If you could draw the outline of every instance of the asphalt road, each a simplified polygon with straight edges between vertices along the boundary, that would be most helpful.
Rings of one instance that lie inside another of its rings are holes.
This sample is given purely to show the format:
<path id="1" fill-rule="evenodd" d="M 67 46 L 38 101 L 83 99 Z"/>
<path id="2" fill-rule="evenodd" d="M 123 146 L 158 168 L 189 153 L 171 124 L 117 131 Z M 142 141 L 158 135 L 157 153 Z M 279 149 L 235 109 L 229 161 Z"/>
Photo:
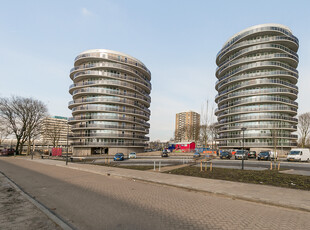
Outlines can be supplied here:
<path id="1" fill-rule="evenodd" d="M 140 156 L 135 159 L 126 159 L 123 161 L 118 161 L 116 162 L 112 160 L 111 162 L 123 165 L 153 165 L 156 161 L 156 168 L 161 161 L 161 166 L 182 164 L 186 163 L 193 162 L 193 157 L 183 156 L 171 156 L 164 158 L 158 156 L 140 157 Z M 279 160 L 281 161 L 277 161 L 277 165 L 280 162 L 281 169 L 289 170 L 290 169 L 306 171 L 310 171 L 310 163 L 304 162 L 288 162 L 284 159 Z M 242 160 L 235 160 L 234 157 L 230 160 L 226 159 L 213 159 L 212 162 L 214 167 L 218 166 L 221 167 L 241 168 Z M 254 169 L 254 168 L 261 169 L 270 169 L 270 161 L 259 161 L 255 159 L 250 158 L 250 159 L 244 161 L 245 166 Z M 96 160 L 96 163 L 104 163 L 104 160 Z"/>
<path id="2" fill-rule="evenodd" d="M 119 178 L 106 176 L 50 165 L 44 165 L 39 163 L 11 158 L 1 158 L 0 163 L 0 170 L 21 187 L 25 191 L 59 216 L 76 229 L 180 229 L 303 229 L 307 229 L 310 225 L 310 213 L 293 210 L 223 197 L 209 194 L 190 191 L 182 189 Z"/>

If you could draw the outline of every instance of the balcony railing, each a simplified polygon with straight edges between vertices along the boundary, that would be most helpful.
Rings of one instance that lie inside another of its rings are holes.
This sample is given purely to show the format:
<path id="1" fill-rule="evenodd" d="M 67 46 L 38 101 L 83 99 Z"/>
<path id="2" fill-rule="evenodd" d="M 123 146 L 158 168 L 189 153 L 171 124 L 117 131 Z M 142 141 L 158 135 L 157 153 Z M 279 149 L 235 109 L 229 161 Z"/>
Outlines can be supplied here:
<path id="1" fill-rule="evenodd" d="M 266 48 L 275 48 L 282 49 L 282 50 L 295 56 L 298 58 L 298 55 L 293 51 L 282 45 L 276 44 L 271 44 L 269 42 L 276 41 L 292 41 L 290 38 L 281 36 L 273 36 L 275 37 L 263 38 L 256 40 L 246 41 L 235 44 L 235 45 L 228 49 L 219 56 L 218 55 L 218 60 L 221 61 L 222 57 L 226 56 L 226 54 L 231 52 L 232 51 L 242 47 L 246 47 L 250 45 L 253 45 L 249 47 L 258 47 L 259 49 Z M 235 54 L 224 62 L 222 62 L 220 66 L 223 65 L 241 54 L 248 51 L 251 51 L 251 49 L 247 50 L 248 49 L 242 49 L 242 50 L 235 52 Z M 269 44 L 263 44 L 261 43 L 266 43 L 264 42 L 268 42 Z M 260 45 L 258 44 L 262 44 Z"/>
<path id="2" fill-rule="evenodd" d="M 263 55 L 252 57 L 245 57 L 232 61 L 225 65 L 218 67 L 217 67 L 216 71 L 217 75 L 221 74 L 222 72 L 226 71 L 233 66 L 235 66 L 239 64 L 243 64 L 249 62 L 265 61 L 268 59 L 274 59 L 283 58 L 292 59 L 295 61 L 296 67 L 298 63 L 298 59 L 296 56 L 287 54 L 279 53 L 272 53 L 274 54 Z"/>
<path id="3" fill-rule="evenodd" d="M 263 96 L 259 97 L 259 96 L 256 98 L 246 98 L 238 99 L 233 101 L 229 101 L 228 103 L 221 106 L 217 109 L 214 111 L 216 112 L 220 111 L 226 108 L 230 108 L 234 106 L 236 106 L 242 104 L 261 102 L 283 102 L 297 107 L 298 105 L 298 103 L 294 101 L 287 99 L 282 98 L 277 96 Z"/>
<path id="4" fill-rule="evenodd" d="M 138 76 L 143 79 L 149 83 L 151 82 L 142 74 L 135 69 L 131 67 L 121 64 L 109 62 L 99 62 L 101 63 L 97 63 L 89 64 L 85 65 L 77 66 L 71 69 L 70 74 L 74 73 L 72 72 L 87 70 L 93 68 L 99 68 L 108 67 L 117 69 L 121 69 L 126 71 L 134 75 Z"/>
<path id="5" fill-rule="evenodd" d="M 72 130 L 79 129 L 95 129 L 97 128 L 98 130 L 103 128 L 116 129 L 122 130 L 125 129 L 132 130 L 136 130 L 144 132 L 148 132 L 148 129 L 144 127 L 131 125 L 117 125 L 99 124 L 75 124 L 77 125 L 72 125 L 71 128 Z"/>
<path id="6" fill-rule="evenodd" d="M 138 78 L 130 76 L 131 75 L 118 74 L 105 72 L 100 70 L 88 70 L 86 71 L 82 71 L 77 73 L 73 75 L 73 80 L 77 80 L 78 78 L 91 75 L 98 76 L 117 78 L 119 79 L 132 81 L 132 82 L 143 85 L 143 86 L 149 88 L 147 89 L 151 90 L 151 83 L 146 80 L 142 80 Z"/>
<path id="7" fill-rule="evenodd" d="M 297 126 L 289 125 L 278 125 L 278 126 L 270 124 L 271 125 L 251 125 L 241 124 L 238 126 L 223 126 L 217 129 L 219 132 L 222 131 L 234 130 L 238 130 L 240 131 L 242 127 L 245 127 L 250 130 L 251 129 L 261 129 L 278 130 L 284 129 L 291 130 L 297 130 Z"/>
<path id="8" fill-rule="evenodd" d="M 144 142 L 127 142 L 121 143 L 123 142 L 118 143 L 108 142 L 72 142 L 71 145 L 74 146 L 93 146 L 110 147 L 128 147 L 132 146 L 137 147 L 145 147 L 148 145 Z"/>
<path id="9" fill-rule="evenodd" d="M 298 120 L 298 119 L 290 117 L 284 116 L 275 116 L 271 114 L 270 115 L 256 116 L 251 116 L 251 114 L 247 114 L 246 116 L 237 117 L 237 118 L 232 117 L 221 119 L 219 120 L 219 124 L 217 125 L 222 125 L 228 123 L 239 121 L 256 120 L 265 120 L 269 119 L 276 120 L 282 120 L 296 122 L 297 124 Z"/>
<path id="10" fill-rule="evenodd" d="M 105 59 L 121 62 L 126 63 L 124 64 L 129 64 L 134 65 L 139 68 L 141 68 L 145 71 L 150 75 L 151 75 L 151 73 L 145 66 L 145 65 L 140 62 L 134 61 L 129 61 L 132 59 L 129 57 L 127 57 L 127 63 L 126 61 L 122 61 L 111 57 L 111 55 L 104 55 L 104 58 L 101 54 L 103 53 L 101 52 L 98 52 L 94 53 L 87 53 L 79 55 L 75 58 L 75 62 L 80 59 L 85 58 L 93 57 Z M 108 52 L 104 54 L 109 54 Z M 137 63 L 137 65 L 134 64 Z"/>
<path id="11" fill-rule="evenodd" d="M 243 38 L 251 34 L 261 32 L 280 32 L 284 34 L 288 37 L 292 39 L 296 44 L 299 44 L 298 38 L 291 34 L 292 33 L 282 28 L 273 26 L 265 26 L 267 27 L 263 27 L 257 28 L 243 32 L 242 34 L 239 34 L 226 43 L 222 49 L 218 52 L 217 56 L 219 59 L 219 57 L 222 52 L 230 47 L 231 47 Z"/>
<path id="12" fill-rule="evenodd" d="M 140 124 L 141 125 L 148 127 L 150 127 L 150 124 L 145 121 L 145 120 L 137 118 L 130 117 L 116 116 L 89 116 L 86 115 L 82 116 L 72 117 L 67 121 L 72 122 L 86 121 L 91 120 L 108 120 L 125 121 L 129 121 Z"/>
<path id="13" fill-rule="evenodd" d="M 218 103 L 225 99 L 229 100 L 233 98 L 231 97 L 242 96 L 255 95 L 259 95 L 269 93 L 281 93 L 294 94 L 297 98 L 298 91 L 285 88 L 263 88 L 261 89 L 251 89 L 242 91 L 238 91 L 233 93 L 230 93 L 224 96 L 218 94 L 215 99 Z"/>
<path id="14" fill-rule="evenodd" d="M 260 142 L 262 143 L 249 142 L 251 143 L 245 142 L 244 145 L 245 148 L 254 147 L 274 147 L 274 144 L 271 142 Z M 240 147 L 240 149 L 243 145 L 241 141 L 240 143 L 219 143 L 218 146 L 221 147 Z M 277 144 L 277 148 L 284 147 L 293 147 L 297 146 L 297 143 L 295 142 L 291 142 L 289 143 Z"/>

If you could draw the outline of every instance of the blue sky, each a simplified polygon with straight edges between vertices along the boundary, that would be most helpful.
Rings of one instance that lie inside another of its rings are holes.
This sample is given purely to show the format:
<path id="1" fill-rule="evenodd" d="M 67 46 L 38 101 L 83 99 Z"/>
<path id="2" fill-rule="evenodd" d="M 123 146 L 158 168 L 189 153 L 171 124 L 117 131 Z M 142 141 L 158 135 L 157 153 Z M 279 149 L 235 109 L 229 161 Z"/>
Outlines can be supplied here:
<path id="1" fill-rule="evenodd" d="M 298 69 L 300 75 L 298 84 L 299 90 L 299 113 L 310 112 L 310 48 L 309 11 L 310 5 L 309 1 L 225 1 L 171 0 L 143 1 L 131 0 L 71 1 L 67 0 L 57 1 L 33 1 L 1 1 L 0 16 L 0 54 L 0 97 L 15 95 L 40 99 L 48 105 L 50 115 L 71 116 L 71 111 L 66 107 L 72 96 L 67 92 L 71 83 L 69 72 L 73 65 L 74 58 L 82 51 L 97 48 L 110 49 L 126 53 L 142 61 L 152 72 L 152 83 L 151 124 L 150 135 L 151 140 L 168 140 L 173 136 L 176 113 L 191 110 L 201 113 L 201 106 L 208 100 L 212 106 L 216 93 L 214 86 L 216 81 L 215 72 L 216 67 L 215 60 L 216 55 L 228 38 L 234 34 L 250 26 L 266 23 L 277 23 L 287 25 L 299 39 L 300 47 L 298 52 L 300 60 Z"/>

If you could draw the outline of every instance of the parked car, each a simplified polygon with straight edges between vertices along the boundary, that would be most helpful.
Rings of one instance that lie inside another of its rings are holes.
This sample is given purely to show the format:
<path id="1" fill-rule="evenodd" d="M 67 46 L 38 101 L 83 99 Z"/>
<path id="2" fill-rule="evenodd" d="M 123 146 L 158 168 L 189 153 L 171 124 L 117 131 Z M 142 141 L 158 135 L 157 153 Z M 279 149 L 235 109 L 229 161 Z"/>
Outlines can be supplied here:
<path id="1" fill-rule="evenodd" d="M 161 156 L 162 157 L 168 157 L 168 151 L 167 150 L 163 150 Z"/>
<path id="2" fill-rule="evenodd" d="M 201 156 L 199 152 L 195 152 L 193 156 L 193 158 L 199 158 Z"/>
<path id="3" fill-rule="evenodd" d="M 248 158 L 256 158 L 256 151 L 249 151 L 248 156 Z"/>
<path id="4" fill-rule="evenodd" d="M 309 149 L 305 148 L 299 148 L 297 149 L 291 149 L 290 153 L 287 156 L 287 161 L 305 161 L 309 162 L 310 158 L 310 153 Z"/>
<path id="5" fill-rule="evenodd" d="M 223 159 L 230 159 L 232 157 L 232 153 L 231 153 L 227 151 L 224 151 L 220 153 L 220 158 Z"/>
<path id="6" fill-rule="evenodd" d="M 248 158 L 248 151 L 246 150 L 237 150 L 235 154 L 235 160 L 242 159 L 243 159 L 247 160 Z"/>
<path id="7" fill-rule="evenodd" d="M 258 160 L 268 160 L 266 161 L 271 160 L 270 151 L 263 151 L 259 153 L 257 159 Z"/>
<path id="8" fill-rule="evenodd" d="M 122 153 L 116 153 L 114 156 L 114 161 L 123 161 L 124 159 L 124 154 Z"/>
<path id="9" fill-rule="evenodd" d="M 135 158 L 136 160 L 137 157 L 135 152 L 133 152 L 129 154 L 129 158 Z"/>

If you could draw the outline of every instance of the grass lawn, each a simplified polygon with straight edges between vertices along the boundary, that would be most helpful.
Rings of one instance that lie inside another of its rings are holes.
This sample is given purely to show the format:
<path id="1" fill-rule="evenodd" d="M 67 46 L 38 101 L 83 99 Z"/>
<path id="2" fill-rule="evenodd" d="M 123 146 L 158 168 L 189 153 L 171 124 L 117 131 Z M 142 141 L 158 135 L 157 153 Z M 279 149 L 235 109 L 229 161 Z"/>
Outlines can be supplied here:
<path id="1" fill-rule="evenodd" d="M 129 169 L 142 170 L 149 170 L 154 168 L 154 166 L 144 166 L 140 165 L 142 166 L 137 165 L 137 166 L 132 165 L 130 166 L 131 165 L 125 166 L 120 165 L 117 167 Z"/>
<path id="2" fill-rule="evenodd" d="M 262 171 L 246 170 L 235 169 L 221 168 L 213 168 L 212 172 L 209 171 L 205 172 L 205 171 L 200 172 L 200 167 L 190 166 L 185 167 L 165 172 L 166 173 L 181 175 L 200 177 L 205 178 L 225 180 L 232 181 L 257 184 L 270 185 L 281 187 L 292 188 L 297 189 L 310 190 L 310 176 L 293 175 L 281 173 L 275 170 L 266 170 Z"/>
<path id="3" fill-rule="evenodd" d="M 149 170 L 154 168 L 154 166 L 150 166 L 130 165 L 122 165 L 112 162 L 114 163 L 109 164 L 101 163 L 94 163 L 94 165 L 105 166 L 111 167 L 115 167 L 129 169 L 140 170 L 144 171 L 145 170 Z"/>

